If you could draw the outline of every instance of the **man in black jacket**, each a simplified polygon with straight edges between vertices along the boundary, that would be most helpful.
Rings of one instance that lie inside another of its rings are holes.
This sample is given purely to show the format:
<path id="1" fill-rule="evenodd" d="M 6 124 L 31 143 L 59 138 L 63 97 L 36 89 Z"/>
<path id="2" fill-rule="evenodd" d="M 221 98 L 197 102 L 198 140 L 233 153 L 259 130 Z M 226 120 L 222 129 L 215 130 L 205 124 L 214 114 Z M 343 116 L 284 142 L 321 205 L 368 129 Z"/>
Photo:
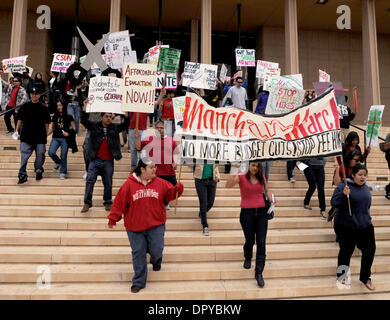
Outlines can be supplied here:
<path id="1" fill-rule="evenodd" d="M 89 163 L 84 199 L 84 205 L 81 211 L 83 213 L 87 212 L 92 206 L 92 198 L 94 186 L 98 175 L 101 175 L 104 187 L 104 193 L 103 198 L 106 211 L 110 211 L 112 203 L 112 181 L 114 169 L 114 159 L 118 161 L 122 158 L 119 134 L 129 127 L 129 119 L 127 111 L 125 114 L 125 121 L 120 124 L 112 124 L 112 113 L 101 113 L 102 122 L 92 122 L 88 120 L 88 115 L 85 111 L 89 100 L 85 100 L 83 110 L 81 114 L 81 124 L 87 129 L 90 135 L 86 149 L 86 157 Z"/>

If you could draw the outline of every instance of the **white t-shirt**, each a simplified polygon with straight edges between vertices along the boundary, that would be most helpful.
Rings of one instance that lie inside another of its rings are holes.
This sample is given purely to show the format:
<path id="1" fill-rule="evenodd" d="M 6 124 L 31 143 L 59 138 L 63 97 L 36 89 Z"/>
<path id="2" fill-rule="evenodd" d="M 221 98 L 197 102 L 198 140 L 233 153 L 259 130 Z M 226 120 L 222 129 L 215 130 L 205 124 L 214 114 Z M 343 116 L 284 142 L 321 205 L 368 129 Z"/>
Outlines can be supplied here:
<path id="1" fill-rule="evenodd" d="M 235 107 L 242 109 L 246 109 L 246 105 L 245 102 L 248 98 L 246 89 L 242 87 L 232 86 L 234 87 L 230 88 L 225 97 L 225 99 L 230 97 Z"/>

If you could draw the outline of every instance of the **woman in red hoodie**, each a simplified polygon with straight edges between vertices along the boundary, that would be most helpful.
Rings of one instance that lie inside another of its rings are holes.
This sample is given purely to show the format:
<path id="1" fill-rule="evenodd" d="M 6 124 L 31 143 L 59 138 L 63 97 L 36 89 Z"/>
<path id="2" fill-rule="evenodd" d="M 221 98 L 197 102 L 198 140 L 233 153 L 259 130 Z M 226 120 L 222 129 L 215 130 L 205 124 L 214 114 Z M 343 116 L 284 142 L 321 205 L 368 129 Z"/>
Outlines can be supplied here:
<path id="1" fill-rule="evenodd" d="M 135 294 L 146 286 L 147 274 L 147 269 L 146 252 L 150 253 L 150 261 L 153 266 L 153 271 L 159 271 L 161 268 L 162 257 L 164 245 L 164 239 L 166 216 L 165 203 L 176 199 L 176 193 L 180 198 L 184 188 L 182 183 L 179 183 L 175 186 L 164 180 L 156 177 L 156 166 L 154 162 L 148 158 L 142 158 L 133 172 L 119 190 L 116 196 L 108 218 L 109 220 L 108 225 L 110 229 L 124 216 L 124 223 L 132 249 L 132 257 L 134 273 L 131 290 Z"/>

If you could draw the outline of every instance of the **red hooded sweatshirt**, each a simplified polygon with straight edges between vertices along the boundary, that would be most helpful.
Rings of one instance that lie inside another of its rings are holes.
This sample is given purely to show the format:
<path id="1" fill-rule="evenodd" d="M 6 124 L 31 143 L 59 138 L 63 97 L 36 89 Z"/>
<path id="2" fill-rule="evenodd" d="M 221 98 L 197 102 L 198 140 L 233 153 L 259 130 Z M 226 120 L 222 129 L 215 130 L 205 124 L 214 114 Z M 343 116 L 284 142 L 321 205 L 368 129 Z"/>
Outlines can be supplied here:
<path id="1" fill-rule="evenodd" d="M 124 223 L 126 230 L 135 232 L 147 230 L 166 223 L 166 216 L 165 203 L 176 199 L 176 192 L 179 198 L 182 195 L 184 188 L 182 183 L 179 183 L 175 186 L 168 182 L 160 178 L 156 177 L 149 181 L 146 186 L 142 183 L 134 172 L 126 181 L 119 190 L 116 196 L 108 218 L 109 220 L 108 225 L 114 225 L 122 219 L 124 213 Z"/>

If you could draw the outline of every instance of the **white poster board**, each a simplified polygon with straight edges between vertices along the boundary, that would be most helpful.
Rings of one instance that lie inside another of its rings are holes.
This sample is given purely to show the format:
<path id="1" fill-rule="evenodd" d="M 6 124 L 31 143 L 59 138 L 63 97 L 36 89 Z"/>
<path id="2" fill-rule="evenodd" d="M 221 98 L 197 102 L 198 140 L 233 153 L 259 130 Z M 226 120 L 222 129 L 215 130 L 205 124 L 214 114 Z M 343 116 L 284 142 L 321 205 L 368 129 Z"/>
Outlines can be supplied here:
<path id="1" fill-rule="evenodd" d="M 52 65 L 50 71 L 66 73 L 69 67 L 75 62 L 76 56 L 74 55 L 67 54 L 55 53 L 53 56 L 53 60 Z"/>
<path id="2" fill-rule="evenodd" d="M 25 71 L 26 65 L 26 61 L 28 57 L 28 55 L 24 56 L 16 57 L 13 58 L 5 59 L 2 60 L 3 68 L 3 72 L 6 73 L 22 73 Z"/>
<path id="3" fill-rule="evenodd" d="M 124 61 L 130 56 L 130 52 L 132 51 L 130 42 L 129 31 L 125 30 L 126 31 L 115 32 L 111 33 L 108 40 L 104 44 L 105 51 L 107 58 L 107 62 L 108 66 L 114 69 L 119 69 L 123 68 Z"/>
<path id="4" fill-rule="evenodd" d="M 256 73 L 256 78 L 263 79 L 265 78 L 266 70 L 269 69 L 279 69 L 279 63 L 269 62 L 267 61 L 257 60 Z"/>
<path id="5" fill-rule="evenodd" d="M 330 75 L 324 71 L 320 70 L 319 71 L 319 82 L 331 82 L 330 79 Z"/>
<path id="6" fill-rule="evenodd" d="M 160 52 L 162 47 L 169 48 L 169 45 L 157 45 L 159 46 L 155 46 L 149 49 L 148 54 L 148 64 L 153 64 L 157 65 L 158 64 L 159 56 Z"/>
<path id="7" fill-rule="evenodd" d="M 218 67 L 217 65 L 213 65 L 203 64 L 191 62 L 185 62 L 184 72 L 183 77 L 183 86 L 202 89 L 212 90 L 216 90 L 216 82 Z"/>
<path id="8" fill-rule="evenodd" d="M 274 115 L 283 114 L 291 111 L 302 105 L 305 95 L 305 90 L 301 89 L 291 89 L 287 87 L 281 86 L 276 86 L 272 88 L 272 89 L 269 95 L 265 111 L 265 115 Z"/>
<path id="9" fill-rule="evenodd" d="M 255 50 L 253 49 L 236 49 L 236 66 L 241 67 L 239 66 L 246 67 L 255 67 L 256 65 L 255 54 Z"/>
<path id="10" fill-rule="evenodd" d="M 219 78 L 222 83 L 226 82 L 225 81 L 228 70 L 226 66 L 224 65 L 226 64 L 222 64 L 220 72 L 220 76 Z"/>

